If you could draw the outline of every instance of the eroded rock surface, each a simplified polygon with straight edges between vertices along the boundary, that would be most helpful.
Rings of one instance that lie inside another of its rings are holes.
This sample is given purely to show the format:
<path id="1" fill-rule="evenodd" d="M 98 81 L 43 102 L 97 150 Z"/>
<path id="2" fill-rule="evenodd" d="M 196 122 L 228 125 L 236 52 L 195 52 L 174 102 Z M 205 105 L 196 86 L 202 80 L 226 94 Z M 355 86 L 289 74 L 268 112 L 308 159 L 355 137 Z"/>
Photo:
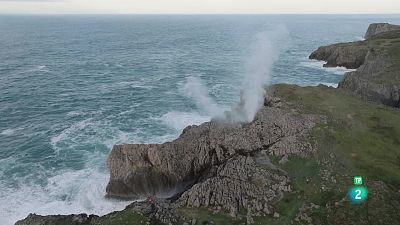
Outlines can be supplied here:
<path id="1" fill-rule="evenodd" d="M 285 172 L 277 169 L 269 160 L 268 155 L 283 157 L 290 155 L 295 155 L 306 157 L 315 152 L 309 141 L 309 137 L 311 130 L 315 124 L 314 116 L 298 113 L 279 99 L 272 97 L 265 100 L 265 106 L 258 112 L 254 121 L 248 124 L 232 124 L 221 121 L 211 121 L 198 126 L 187 127 L 175 141 L 162 144 L 136 145 L 115 145 L 108 159 L 108 164 L 111 174 L 107 192 L 110 196 L 121 197 L 144 198 L 154 195 L 165 197 L 169 197 L 179 193 L 173 197 L 174 201 L 168 206 L 173 208 L 190 207 L 204 207 L 211 208 L 215 211 L 228 211 L 230 215 L 235 217 L 241 209 L 246 209 L 249 217 L 269 214 L 273 213 L 272 203 L 281 198 L 285 192 L 290 192 L 291 188 L 289 179 Z"/>
<path id="2" fill-rule="evenodd" d="M 231 216 L 236 216 L 241 208 L 247 209 L 247 214 L 260 216 L 272 213 L 272 202 L 281 198 L 285 192 L 289 192 L 291 189 L 289 183 L 289 178 L 281 172 L 273 169 L 264 167 L 258 164 L 252 156 L 239 156 L 230 159 L 225 163 L 211 168 L 204 178 L 190 189 L 184 193 L 178 201 L 182 206 L 197 207 L 209 207 L 214 208 L 214 211 L 225 210 L 229 211 Z"/>
<path id="3" fill-rule="evenodd" d="M 162 144 L 115 145 L 107 161 L 110 172 L 110 181 L 107 188 L 107 192 L 110 196 L 128 198 L 143 198 L 154 195 L 165 197 L 186 189 L 196 183 L 198 179 L 205 176 L 211 168 L 225 165 L 232 158 L 253 154 L 262 150 L 267 150 L 270 154 L 281 156 L 291 154 L 306 156 L 312 153 L 313 149 L 306 139 L 310 130 L 314 126 L 313 117 L 300 114 L 287 109 L 275 107 L 265 107 L 258 112 L 254 121 L 249 124 L 231 124 L 215 121 L 205 123 L 199 126 L 192 126 L 185 129 L 179 138 L 174 141 Z"/>

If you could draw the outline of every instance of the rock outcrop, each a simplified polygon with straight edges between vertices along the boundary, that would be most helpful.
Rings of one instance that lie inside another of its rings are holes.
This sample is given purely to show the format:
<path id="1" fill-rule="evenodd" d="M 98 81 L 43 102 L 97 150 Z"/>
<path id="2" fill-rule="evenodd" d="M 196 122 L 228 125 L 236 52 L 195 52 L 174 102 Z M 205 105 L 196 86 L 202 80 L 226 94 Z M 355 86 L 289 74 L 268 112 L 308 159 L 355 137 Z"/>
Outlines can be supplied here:
<path id="1" fill-rule="evenodd" d="M 317 60 L 326 61 L 325 67 L 338 67 L 336 66 L 345 67 L 351 69 L 355 69 L 362 65 L 364 62 L 365 57 L 368 51 L 368 47 L 366 46 L 364 42 L 360 41 L 359 42 L 334 44 L 332 45 L 320 47 L 309 56 L 309 58 Z"/>
<path id="2" fill-rule="evenodd" d="M 211 121 L 198 126 L 191 126 L 186 128 L 177 140 L 162 144 L 134 145 L 115 145 L 107 161 L 110 172 L 110 181 L 107 188 L 108 196 L 127 198 L 144 198 L 154 195 L 162 197 L 170 197 L 177 194 L 175 203 L 177 207 L 188 206 L 198 207 L 202 206 L 228 210 L 233 216 L 242 208 L 247 209 L 250 214 L 264 214 L 272 211 L 271 202 L 281 197 L 283 192 L 290 191 L 290 183 L 288 177 L 280 171 L 273 168 L 270 163 L 266 163 L 256 159 L 256 155 L 263 151 L 267 161 L 266 153 L 277 156 L 297 155 L 306 157 L 313 153 L 313 149 L 308 140 L 310 132 L 315 123 L 315 117 L 298 113 L 285 107 L 279 99 L 265 100 L 267 106 L 263 108 L 258 112 L 254 121 L 248 124 L 231 124 L 220 121 Z"/>
<path id="3" fill-rule="evenodd" d="M 378 102 L 387 105 L 395 107 L 400 107 L 400 68 L 399 64 L 400 58 L 400 33 L 399 26 L 387 24 L 371 24 L 367 32 L 368 36 L 368 40 L 349 43 L 342 43 L 321 47 L 310 55 L 310 59 L 322 60 L 328 62 L 323 66 L 343 66 L 350 69 L 358 69 L 355 71 L 346 73 L 344 79 L 340 82 L 338 87 L 349 91 L 366 100 Z"/>
<path id="4" fill-rule="evenodd" d="M 368 39 L 378 34 L 386 32 L 400 30 L 400 26 L 387 23 L 372 23 L 374 24 L 370 24 L 366 33 L 364 36 L 365 39 Z"/>
<path id="5" fill-rule="evenodd" d="M 271 203 L 280 199 L 283 195 L 291 190 L 289 179 L 286 174 L 271 167 L 267 161 L 262 164 L 257 162 L 256 158 L 249 156 L 240 156 L 229 159 L 226 163 L 211 168 L 204 178 L 203 178 L 180 197 L 178 201 L 182 206 L 199 207 L 205 207 L 212 208 L 217 212 L 222 209 L 230 212 L 231 216 L 236 217 L 240 209 L 246 209 L 248 214 L 258 216 L 271 214 L 273 211 Z"/>

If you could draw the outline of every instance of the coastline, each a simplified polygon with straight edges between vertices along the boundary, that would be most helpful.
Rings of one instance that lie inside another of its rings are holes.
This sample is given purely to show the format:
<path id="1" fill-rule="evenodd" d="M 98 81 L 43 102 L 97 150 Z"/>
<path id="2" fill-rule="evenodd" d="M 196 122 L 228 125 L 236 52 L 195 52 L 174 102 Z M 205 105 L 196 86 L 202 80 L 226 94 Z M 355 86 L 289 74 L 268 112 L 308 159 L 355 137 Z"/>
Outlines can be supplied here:
<path id="1" fill-rule="evenodd" d="M 371 197 L 371 205 L 379 205 L 397 195 L 400 182 L 400 173 L 392 169 L 396 164 L 388 159 L 396 156 L 399 144 L 400 120 L 398 109 L 385 107 L 378 103 L 387 103 L 379 98 L 371 98 L 354 85 L 345 84 L 353 77 L 362 77 L 366 74 L 377 74 L 373 69 L 377 62 L 387 64 L 370 55 L 360 65 L 358 57 L 367 57 L 369 50 L 366 54 L 364 44 L 355 61 L 353 56 L 347 57 L 357 63 L 337 65 L 359 66 L 358 70 L 346 74 L 338 89 L 329 88 L 322 85 L 317 87 L 303 87 L 281 84 L 268 88 L 263 108 L 258 112 L 254 121 L 248 124 L 234 125 L 221 124 L 215 121 L 185 128 L 178 140 L 160 145 L 133 145 L 115 146 L 107 161 L 111 172 L 111 187 L 107 191 L 118 197 L 148 196 L 166 188 L 174 188 L 189 178 L 190 184 L 182 189 L 172 200 L 159 199 L 155 210 L 149 202 L 133 203 L 124 210 L 101 217 L 84 215 L 76 216 L 41 216 L 31 215 L 16 224 L 42 224 L 46 221 L 53 223 L 60 221 L 82 224 L 113 224 L 121 219 L 126 222 L 174 224 L 196 223 L 211 218 L 214 222 L 219 219 L 218 215 L 234 224 L 247 223 L 261 224 L 267 221 L 272 224 L 289 220 L 306 222 L 322 220 L 323 216 L 332 224 L 341 224 L 353 221 L 361 218 L 361 224 L 373 221 L 383 221 L 389 224 L 395 224 L 400 218 L 396 217 L 390 218 L 378 213 L 389 212 L 385 215 L 395 215 L 398 206 L 385 205 L 379 209 L 363 206 L 352 212 L 346 212 L 348 208 L 343 194 L 353 172 L 358 172 L 369 179 L 368 187 L 375 197 Z M 346 50 L 335 50 L 354 46 L 338 44 L 328 50 L 330 56 L 334 51 L 341 56 L 333 58 L 346 62 Z M 368 145 L 372 141 L 385 150 L 379 153 Z M 373 155 L 386 163 L 371 165 Z M 364 212 L 368 209 L 380 217 L 373 218 Z M 142 180 L 139 184 L 150 188 L 137 187 L 136 179 Z M 397 40 L 400 36 L 395 32 L 395 37 L 388 40 Z M 219 190 L 229 190 L 225 193 L 213 193 Z M 298 207 L 299 211 L 293 214 L 293 207 Z M 361 125 L 367 120 L 367 130 Z M 333 212 L 341 212 L 339 217 L 334 216 Z M 372 40 L 386 39 L 386 35 Z M 251 176 L 254 180 L 242 180 Z M 384 130 L 390 129 L 393 136 Z M 196 214 L 205 216 L 197 219 Z M 368 89 L 372 86 L 367 84 L 364 88 Z M 376 102 L 366 102 L 358 98 Z M 320 208 L 327 205 L 325 211 Z M 318 51 L 326 51 L 326 47 Z M 261 196 L 269 196 L 266 200 Z"/>

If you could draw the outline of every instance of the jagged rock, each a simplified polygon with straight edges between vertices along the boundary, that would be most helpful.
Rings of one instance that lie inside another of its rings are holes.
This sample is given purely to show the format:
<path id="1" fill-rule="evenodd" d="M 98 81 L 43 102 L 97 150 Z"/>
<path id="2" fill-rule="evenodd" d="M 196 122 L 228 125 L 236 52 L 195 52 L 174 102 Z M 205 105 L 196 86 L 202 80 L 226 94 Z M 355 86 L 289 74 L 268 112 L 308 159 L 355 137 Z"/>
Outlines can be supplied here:
<path id="1" fill-rule="evenodd" d="M 344 67 L 351 69 L 356 69 L 364 63 L 364 59 L 367 54 L 368 50 L 368 46 L 362 41 L 357 41 L 359 42 L 333 44 L 332 45 L 320 47 L 309 56 L 309 59 L 313 59 L 318 60 L 325 61 L 324 67 L 335 67 L 339 66 Z"/>
<path id="2" fill-rule="evenodd" d="M 175 223 L 181 219 L 178 213 L 176 213 L 176 208 L 169 200 L 165 199 L 159 199 L 159 198 L 154 201 L 154 203 L 150 203 L 149 201 L 133 202 L 133 203 L 127 206 L 125 210 L 131 210 L 140 214 L 145 215 L 150 218 L 152 224 L 164 224 Z"/>
<path id="3" fill-rule="evenodd" d="M 365 39 L 367 39 L 378 34 L 390 31 L 400 30 L 400 26 L 387 23 L 373 23 L 371 24 L 370 24 L 366 33 L 364 36 Z"/>
<path id="4" fill-rule="evenodd" d="M 282 156 L 292 154 L 307 156 L 311 154 L 313 150 L 307 139 L 310 130 L 314 125 L 314 117 L 297 113 L 289 109 L 270 107 L 264 107 L 258 112 L 254 121 L 248 124 L 230 124 L 219 121 L 208 122 L 198 126 L 188 126 L 176 140 L 162 144 L 153 144 L 145 145 L 141 144 L 121 145 L 115 145 L 107 161 L 110 172 L 110 181 L 107 187 L 107 192 L 109 196 L 139 198 L 153 195 L 164 196 L 169 196 L 187 189 L 208 170 L 214 166 L 225 164 L 230 159 L 241 155 L 245 155 L 267 149 L 270 154 Z"/>
<path id="5" fill-rule="evenodd" d="M 261 215 L 270 214 L 272 208 L 271 203 L 283 196 L 283 193 L 291 190 L 289 183 L 289 178 L 284 174 L 272 169 L 268 169 L 257 164 L 252 156 L 239 156 L 230 159 L 225 163 L 211 168 L 201 180 L 190 189 L 184 193 L 177 203 L 181 206 L 198 207 L 221 207 L 229 211 L 234 218 L 241 209 L 246 209 L 252 215 Z"/>
<path id="6" fill-rule="evenodd" d="M 274 97 L 270 95 L 266 95 L 264 99 L 264 106 L 274 107 L 278 107 L 281 106 L 281 99 L 277 97 Z"/>

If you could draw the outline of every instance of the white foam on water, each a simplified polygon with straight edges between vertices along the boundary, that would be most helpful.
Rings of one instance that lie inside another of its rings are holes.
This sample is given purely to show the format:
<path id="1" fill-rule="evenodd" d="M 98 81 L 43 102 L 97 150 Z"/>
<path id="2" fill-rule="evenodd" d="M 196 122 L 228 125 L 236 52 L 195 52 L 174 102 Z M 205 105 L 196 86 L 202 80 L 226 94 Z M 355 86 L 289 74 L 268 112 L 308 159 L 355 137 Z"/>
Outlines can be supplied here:
<path id="1" fill-rule="evenodd" d="M 5 225 L 12 225 L 18 220 L 25 218 L 30 213 L 35 213 L 41 215 L 74 214 L 85 213 L 90 214 L 103 215 L 115 211 L 124 209 L 131 201 L 123 201 L 105 198 L 105 190 L 108 179 L 108 175 L 98 170 L 89 168 L 84 170 L 74 171 L 67 171 L 48 179 L 48 183 L 44 188 L 37 185 L 22 185 L 17 189 L 7 187 L 0 183 L 0 211 L 2 215 L 0 218 L 0 224 Z"/>
<path id="2" fill-rule="evenodd" d="M 93 124 L 92 119 L 90 118 L 88 119 L 86 119 L 73 124 L 69 127 L 65 129 L 59 134 L 52 137 L 51 136 L 50 142 L 51 140 L 51 144 L 56 151 L 58 148 L 57 146 L 59 142 L 60 142 L 66 139 L 70 136 L 90 125 Z"/>
<path id="3" fill-rule="evenodd" d="M 140 129 L 133 131 L 124 131 L 114 124 L 108 117 L 98 120 L 90 118 L 76 122 L 61 130 L 54 127 L 57 131 L 49 140 L 55 152 L 59 153 L 60 158 L 78 154 L 87 160 L 84 169 L 57 171 L 55 175 L 47 178 L 47 184 L 43 186 L 31 182 L 28 177 L 14 178 L 18 183 L 17 187 L 11 186 L 0 179 L 0 221 L 0 225 L 10 225 L 21 219 L 25 218 L 29 213 L 35 213 L 41 215 L 74 214 L 83 213 L 101 215 L 122 209 L 132 201 L 121 201 L 105 198 L 105 190 L 109 177 L 108 171 L 105 170 L 105 158 L 114 144 L 131 143 L 160 143 L 172 140 L 179 134 L 180 130 L 188 125 L 197 124 L 207 121 L 211 118 L 195 113 L 170 112 L 157 119 L 175 128 L 178 132 L 169 132 L 164 135 L 157 136 L 151 135 L 143 135 Z M 0 169 L 12 166 L 12 159 L 0 160 Z M 47 171 L 38 164 L 40 177 L 47 177 Z M 85 112 L 73 112 L 68 116 L 85 115 Z M 92 146 L 104 146 L 98 149 Z M 10 130 L 3 133 L 11 133 Z M 0 172 L 1 177 L 5 175 Z M 88 146 L 87 151 L 83 150 Z M 148 120 L 153 118 L 144 118 Z"/>
<path id="4" fill-rule="evenodd" d="M 15 129 L 6 129 L 1 132 L 0 135 L 9 136 L 14 135 L 19 129 L 17 128 Z"/>
<path id="5" fill-rule="evenodd" d="M 312 60 L 308 60 L 300 63 L 301 66 L 319 70 L 323 70 L 329 73 L 335 74 L 338 75 L 344 75 L 345 73 L 354 71 L 357 69 L 348 69 L 344 67 L 324 67 L 322 66 L 326 63 L 324 61 Z"/>
<path id="6" fill-rule="evenodd" d="M 44 66 L 46 65 L 41 65 L 34 67 L 38 70 L 43 70 L 48 67 Z"/>
<path id="7" fill-rule="evenodd" d="M 173 111 L 167 113 L 160 117 L 155 119 L 160 121 L 164 124 L 176 130 L 177 131 L 181 131 L 186 127 L 190 125 L 199 125 L 205 122 L 206 122 L 210 121 L 211 117 L 210 116 L 200 115 L 199 113 L 195 112 L 181 112 Z"/>
<path id="8" fill-rule="evenodd" d="M 365 38 L 361 36 L 357 36 L 356 39 L 357 40 L 362 41 L 367 40 Z"/>
<path id="9" fill-rule="evenodd" d="M 102 114 L 102 111 L 100 110 L 96 111 L 91 111 L 87 112 L 81 111 L 71 111 L 67 113 L 67 116 L 73 117 L 78 116 L 93 115 L 97 115 Z"/>

